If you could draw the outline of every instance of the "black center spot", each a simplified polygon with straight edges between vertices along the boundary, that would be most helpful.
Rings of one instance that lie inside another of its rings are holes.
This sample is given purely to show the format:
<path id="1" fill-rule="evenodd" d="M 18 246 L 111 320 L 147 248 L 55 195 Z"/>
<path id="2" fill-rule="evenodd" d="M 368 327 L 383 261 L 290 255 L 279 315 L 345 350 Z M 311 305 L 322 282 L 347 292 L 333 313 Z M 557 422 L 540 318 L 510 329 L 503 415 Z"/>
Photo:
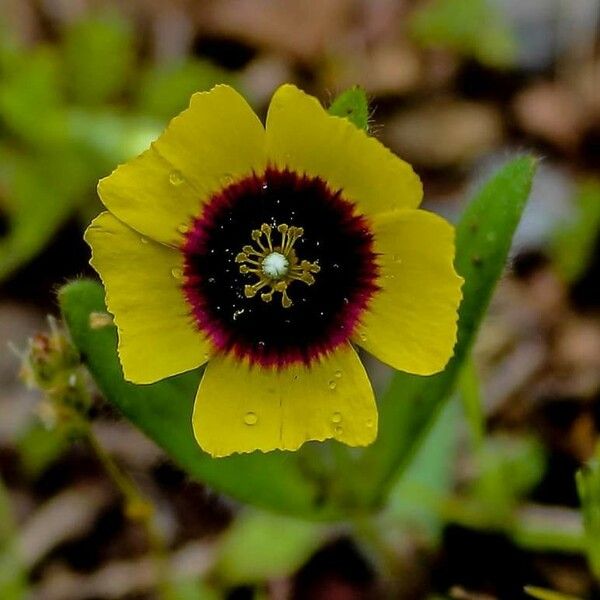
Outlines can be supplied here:
<path id="1" fill-rule="evenodd" d="M 343 198 L 343 191 L 331 191 L 323 180 L 269 168 L 264 174 L 252 176 L 228 186 L 204 205 L 201 215 L 195 219 L 182 247 L 185 257 L 184 290 L 199 329 L 205 333 L 216 348 L 264 365 L 279 366 L 295 362 L 308 362 L 346 342 L 352 334 L 371 297 L 377 290 L 377 268 L 373 246 L 373 237 L 367 220 L 357 212 L 354 205 Z M 252 244 L 251 232 L 266 223 L 274 228 L 283 223 L 303 228 L 303 235 L 293 246 L 299 258 L 318 263 L 320 269 L 312 286 L 298 280 L 289 284 L 288 293 L 293 302 L 287 309 L 276 298 L 267 303 L 258 296 L 247 298 L 243 287 L 256 281 L 256 276 L 241 273 L 235 258 L 243 247 Z"/>

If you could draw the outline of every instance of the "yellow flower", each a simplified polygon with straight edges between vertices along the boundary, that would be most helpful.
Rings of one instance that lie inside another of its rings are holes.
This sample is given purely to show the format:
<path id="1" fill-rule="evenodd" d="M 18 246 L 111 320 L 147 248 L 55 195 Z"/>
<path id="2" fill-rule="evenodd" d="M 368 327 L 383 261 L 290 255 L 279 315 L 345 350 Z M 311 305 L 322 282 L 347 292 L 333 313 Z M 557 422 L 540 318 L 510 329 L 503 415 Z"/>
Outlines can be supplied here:
<path id="1" fill-rule="evenodd" d="M 418 209 L 422 196 L 422 185 L 410 166 L 345 119 L 330 116 L 314 98 L 287 84 L 275 92 L 264 127 L 243 98 L 228 85 L 193 95 L 189 108 L 176 118 L 144 154 L 119 167 L 99 184 L 99 194 L 108 211 L 95 218 L 85 235 L 93 251 L 91 263 L 103 279 L 108 307 L 118 328 L 120 359 L 126 379 L 142 385 L 207 364 L 195 401 L 193 428 L 200 447 L 215 456 L 257 450 L 296 449 L 306 441 L 333 438 L 352 446 L 368 445 L 377 435 L 377 409 L 370 383 L 354 348 L 354 343 L 396 369 L 427 376 L 443 369 L 453 352 L 462 279 L 453 271 L 454 231 L 441 217 Z"/>

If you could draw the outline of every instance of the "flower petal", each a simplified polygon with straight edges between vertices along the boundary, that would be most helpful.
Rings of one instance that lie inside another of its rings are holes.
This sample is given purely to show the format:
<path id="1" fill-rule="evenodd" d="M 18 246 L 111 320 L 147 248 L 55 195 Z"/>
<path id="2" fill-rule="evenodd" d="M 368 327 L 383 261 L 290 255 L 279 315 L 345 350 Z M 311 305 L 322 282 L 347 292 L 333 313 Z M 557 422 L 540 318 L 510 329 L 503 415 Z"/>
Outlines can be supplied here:
<path id="1" fill-rule="evenodd" d="M 207 92 L 197 93 L 192 96 L 189 108 L 173 119 L 165 131 L 153 144 L 151 148 L 135 159 L 119 167 L 109 176 L 101 180 L 98 188 L 100 197 L 107 208 L 121 220 L 140 232 L 158 241 L 176 244 L 182 239 L 178 227 L 187 225 L 191 217 L 198 215 L 202 202 L 225 185 L 256 170 L 261 171 L 266 166 L 264 129 L 260 121 L 244 99 L 232 87 L 220 85 Z"/>
<path id="2" fill-rule="evenodd" d="M 148 383 L 195 368 L 208 359 L 209 346 L 195 327 L 189 314 L 189 309 L 174 274 L 178 277 L 182 264 L 181 254 L 172 248 L 147 240 L 107 212 L 103 212 L 91 223 L 86 232 L 85 239 L 92 249 L 91 264 L 100 275 L 105 287 L 108 310 L 114 315 L 119 337 L 118 351 L 125 378 L 135 383 Z"/>
<path id="3" fill-rule="evenodd" d="M 194 409 L 193 424 L 196 439 L 204 450 L 215 456 L 224 456 L 235 452 L 268 451 L 275 449 L 294 450 L 307 441 L 333 438 L 352 446 L 367 445 L 375 439 L 377 431 L 377 411 L 371 386 L 363 367 L 351 346 L 347 345 L 321 361 L 309 367 L 297 365 L 278 370 L 250 366 L 231 357 L 216 357 L 208 364 L 198 392 Z"/>
<path id="4" fill-rule="evenodd" d="M 414 210 L 381 215 L 373 220 L 376 251 L 379 255 L 380 274 L 378 282 L 382 289 L 374 296 L 355 337 L 355 342 L 384 362 L 399 370 L 422 375 L 433 374 L 443 369 L 452 355 L 457 333 L 457 310 L 460 303 L 462 279 L 454 270 L 454 229 L 449 223 L 435 214 L 420 210 Z"/>
<path id="5" fill-rule="evenodd" d="M 422 198 L 422 187 L 419 179 L 409 164 L 397 157 L 378 141 L 353 125 L 346 119 L 329 115 L 315 98 L 304 93 L 294 86 L 288 84 L 280 87 L 273 96 L 267 116 L 267 150 L 270 162 L 278 166 L 320 177 L 334 190 L 342 189 L 345 197 L 356 203 L 361 211 L 368 214 L 375 214 L 401 208 L 417 208 Z"/>

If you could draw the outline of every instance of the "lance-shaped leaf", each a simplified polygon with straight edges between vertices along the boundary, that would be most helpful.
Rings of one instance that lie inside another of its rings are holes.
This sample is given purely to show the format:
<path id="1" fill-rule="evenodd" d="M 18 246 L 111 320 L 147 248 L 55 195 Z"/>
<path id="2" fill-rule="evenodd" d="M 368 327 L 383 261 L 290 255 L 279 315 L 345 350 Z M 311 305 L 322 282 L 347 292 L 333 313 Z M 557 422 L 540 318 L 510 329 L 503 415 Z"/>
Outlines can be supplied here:
<path id="1" fill-rule="evenodd" d="M 430 377 L 422 377 L 401 373 L 395 375 L 387 392 L 380 401 L 380 426 L 378 440 L 365 451 L 353 468 L 353 472 L 346 475 L 353 484 L 352 494 L 360 505 L 379 505 L 393 483 L 407 467 L 446 399 L 452 391 L 461 368 L 468 355 L 476 333 L 484 315 L 495 286 L 504 269 L 514 232 L 519 222 L 530 191 L 536 164 L 535 159 L 525 156 L 511 161 L 487 182 L 467 207 L 457 227 L 456 250 L 456 269 L 465 278 L 462 303 L 459 312 L 459 328 L 455 354 L 443 372 Z"/>

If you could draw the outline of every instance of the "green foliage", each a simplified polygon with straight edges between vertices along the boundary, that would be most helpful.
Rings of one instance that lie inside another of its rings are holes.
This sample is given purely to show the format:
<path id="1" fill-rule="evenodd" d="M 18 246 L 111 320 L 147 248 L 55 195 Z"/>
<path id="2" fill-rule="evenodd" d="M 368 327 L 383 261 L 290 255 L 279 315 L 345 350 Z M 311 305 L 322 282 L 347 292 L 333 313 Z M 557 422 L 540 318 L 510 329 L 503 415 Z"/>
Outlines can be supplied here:
<path id="1" fill-rule="evenodd" d="M 466 210 L 457 231 L 457 268 L 466 280 L 459 322 L 459 335 L 454 358 L 442 374 L 426 378 L 397 373 L 380 406 L 380 432 L 377 442 L 366 450 L 347 449 L 334 442 L 327 444 L 308 444 L 297 453 L 272 452 L 213 459 L 199 449 L 193 437 L 191 425 L 192 404 L 201 374 L 193 372 L 145 386 L 137 386 L 124 381 L 116 350 L 116 332 L 114 327 L 90 328 L 90 313 L 106 311 L 101 285 L 88 281 L 77 281 L 62 288 L 59 299 L 65 320 L 75 343 L 100 388 L 109 401 L 168 452 L 170 456 L 192 476 L 240 500 L 279 512 L 313 518 L 337 518 L 380 508 L 391 486 L 409 465 L 452 389 L 463 365 L 496 283 L 502 272 L 513 234 L 526 201 L 535 168 L 535 161 L 527 156 L 510 162 L 485 186 Z"/>
<path id="2" fill-rule="evenodd" d="M 19 437 L 17 443 L 21 465 L 26 475 L 33 478 L 37 477 L 62 455 L 69 446 L 72 437 L 67 427 L 61 426 L 50 429 L 37 422 L 27 427 Z"/>
<path id="3" fill-rule="evenodd" d="M 7 232 L 0 237 L 0 281 L 9 276 L 43 249 L 66 221 L 77 213 L 97 213 L 96 185 L 99 178 L 106 175 L 118 164 L 143 151 L 160 132 L 164 121 L 175 114 L 187 104 L 191 92 L 211 87 L 214 83 L 231 80 L 229 73 L 206 62 L 192 61 L 156 67 L 135 68 L 136 50 L 130 22 L 116 12 L 104 12 L 88 16 L 67 26 L 54 46 L 20 47 L 0 25 L 0 193 L 0 218 L 7 223 Z"/>
<path id="4" fill-rule="evenodd" d="M 0 597 L 4 600 L 23 600 L 27 597 L 26 590 L 26 575 L 24 569 L 19 560 L 16 546 L 16 542 L 10 510 L 9 501 L 6 491 L 0 480 Z"/>
<path id="5" fill-rule="evenodd" d="M 281 578 L 297 570 L 317 548 L 322 539 L 322 526 L 309 522 L 261 512 L 247 510 L 238 517 L 221 542 L 216 570 L 217 577 L 228 585 L 252 584 L 275 578 Z"/>
<path id="6" fill-rule="evenodd" d="M 422 531 L 435 538 L 440 535 L 444 522 L 438 506 L 451 491 L 454 479 L 454 469 L 457 451 L 460 417 L 458 402 L 449 402 L 438 414 L 432 427 L 423 441 L 406 471 L 391 489 L 387 501 L 387 507 L 383 521 L 384 527 L 389 527 L 391 523 L 412 526 L 418 525 Z"/>
<path id="7" fill-rule="evenodd" d="M 35 150 L 28 154 L 19 154 L 0 151 L 0 159 L 4 161 L 0 169 L 0 187 L 5 186 L 10 190 L 10 197 L 4 198 L 0 197 L 0 208 L 5 213 L 8 223 L 8 233 L 0 239 L 0 280 L 8 275 L 36 254 L 51 238 L 61 225 L 81 202 L 89 185 L 89 172 L 84 157 L 72 148 L 63 148 L 59 151 Z"/>
<path id="8" fill-rule="evenodd" d="M 41 46 L 29 52 L 9 53 L 5 58 L 0 75 L 2 82 L 0 89 L 0 116 L 11 133 L 27 143 L 37 147 L 46 147 L 61 140 L 64 135 L 65 115 L 61 102 L 60 81 L 60 64 L 56 51 L 48 47 Z"/>
<path id="9" fill-rule="evenodd" d="M 487 65 L 498 67 L 506 66 L 513 63 L 516 55 L 516 41 L 512 32 L 502 18 L 488 0 L 433 0 L 413 13 L 410 23 L 410 30 L 416 41 L 425 47 L 438 47 L 447 48 L 468 57 L 472 57 Z"/>
<path id="10" fill-rule="evenodd" d="M 64 65 L 65 81 L 69 95 L 76 102 L 88 105 L 98 105 L 116 99 L 126 88 L 131 79 L 135 59 L 133 31 L 129 22 L 116 12 L 90 16 L 71 25 L 65 32 L 62 48 Z"/>
<path id="11" fill-rule="evenodd" d="M 600 181 L 591 179 L 582 184 L 575 199 L 577 212 L 574 220 L 560 226 L 555 234 L 552 247 L 552 255 L 554 263 L 563 277 L 568 282 L 574 282 L 582 275 L 593 257 L 595 245 L 600 237 Z"/>
<path id="12" fill-rule="evenodd" d="M 600 446 L 598 446 L 595 457 L 589 463 L 579 470 L 576 476 L 577 487 L 583 514 L 586 544 L 586 548 L 588 559 L 591 569 L 596 579 L 600 580 Z"/>
<path id="13" fill-rule="evenodd" d="M 528 595 L 539 600 L 582 600 L 576 597 L 551 590 L 534 586 L 527 586 L 523 589 Z"/>
<path id="14" fill-rule="evenodd" d="M 514 510 L 522 499 L 541 479 L 545 471 L 546 459 L 543 447 L 538 441 L 532 438 L 511 436 L 497 436 L 486 439 L 477 455 L 478 475 L 471 485 L 471 497 L 479 503 L 485 514 L 489 515 L 491 524 L 501 528 L 508 524 Z"/>
<path id="15" fill-rule="evenodd" d="M 459 311 L 458 337 L 454 355 L 444 371 L 431 377 L 420 377 L 403 373 L 396 373 L 387 392 L 380 400 L 380 427 L 377 441 L 365 450 L 356 467 L 356 492 L 362 496 L 361 503 L 376 506 L 383 502 L 393 482 L 409 464 L 424 437 L 434 421 L 436 415 L 455 386 L 456 380 L 467 357 L 495 286 L 503 271 L 515 229 L 519 222 L 529 194 L 537 162 L 532 157 L 524 156 L 508 163 L 487 182 L 467 207 L 457 227 L 455 264 L 458 271 L 465 279 L 462 302 Z"/>
<path id="16" fill-rule="evenodd" d="M 142 112 L 166 120 L 179 113 L 187 107 L 191 95 L 195 92 L 208 90 L 217 84 L 224 83 L 239 87 L 231 73 L 205 60 L 189 59 L 183 61 L 154 66 L 145 70 L 142 76 L 138 92 L 138 102 Z"/>
<path id="17" fill-rule="evenodd" d="M 355 86 L 339 94 L 334 100 L 328 109 L 330 114 L 335 116 L 347 118 L 357 127 L 368 132 L 369 120 L 369 109 L 367 96 L 365 90 L 358 86 Z"/>

